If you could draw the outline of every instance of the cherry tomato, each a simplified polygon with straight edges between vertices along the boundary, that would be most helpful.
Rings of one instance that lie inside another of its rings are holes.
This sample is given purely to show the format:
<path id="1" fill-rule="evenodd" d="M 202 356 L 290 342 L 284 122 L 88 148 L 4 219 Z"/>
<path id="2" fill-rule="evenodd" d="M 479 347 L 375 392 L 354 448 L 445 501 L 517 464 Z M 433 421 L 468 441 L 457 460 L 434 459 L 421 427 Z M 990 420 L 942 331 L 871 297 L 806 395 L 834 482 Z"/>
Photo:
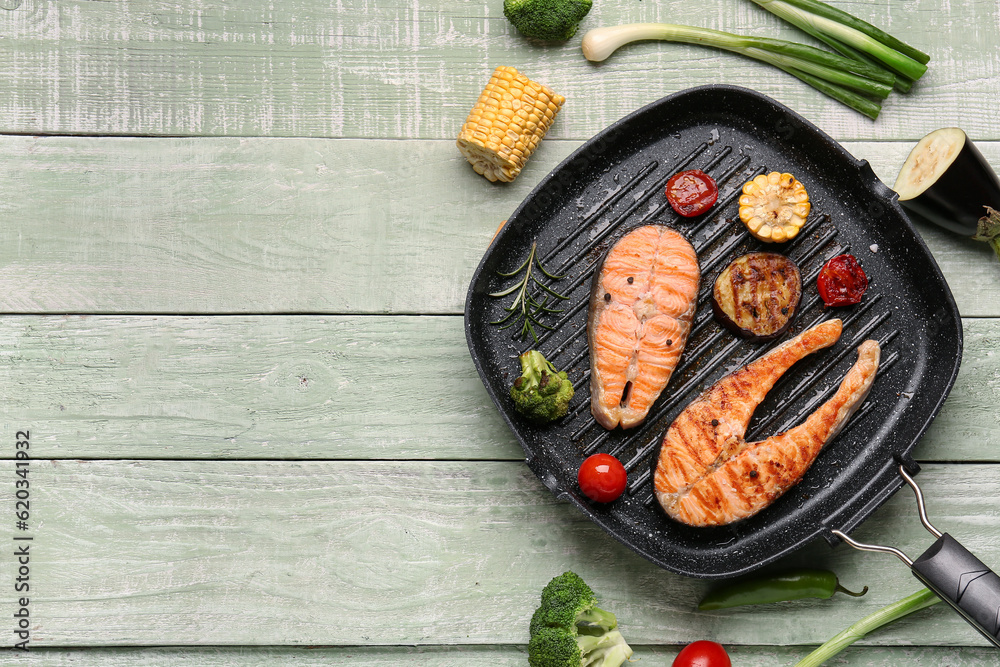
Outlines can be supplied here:
<path id="1" fill-rule="evenodd" d="M 624 491 L 627 480 L 627 474 L 625 469 L 618 459 L 609 454 L 599 453 L 589 457 L 581 464 L 578 474 L 578 483 L 582 492 L 589 498 L 597 502 L 606 503 L 617 499 Z"/>
<path id="2" fill-rule="evenodd" d="M 718 196 L 718 189 L 714 180 L 708 175 L 700 170 L 695 169 L 680 172 L 674 175 L 668 180 L 666 188 L 666 196 L 673 209 L 680 215 L 686 217 L 692 217 L 702 214 L 714 205 Z"/>
<path id="3" fill-rule="evenodd" d="M 826 306 L 838 306 L 851 305 L 859 303 L 868 285 L 868 279 L 857 260 L 852 255 L 844 254 L 832 258 L 824 265 L 817 279 L 817 286 L 820 294 Z"/>
<path id="4" fill-rule="evenodd" d="M 722 645 L 712 641 L 700 640 L 690 644 L 681 651 L 672 663 L 672 667 L 731 667 L 731 661 Z"/>

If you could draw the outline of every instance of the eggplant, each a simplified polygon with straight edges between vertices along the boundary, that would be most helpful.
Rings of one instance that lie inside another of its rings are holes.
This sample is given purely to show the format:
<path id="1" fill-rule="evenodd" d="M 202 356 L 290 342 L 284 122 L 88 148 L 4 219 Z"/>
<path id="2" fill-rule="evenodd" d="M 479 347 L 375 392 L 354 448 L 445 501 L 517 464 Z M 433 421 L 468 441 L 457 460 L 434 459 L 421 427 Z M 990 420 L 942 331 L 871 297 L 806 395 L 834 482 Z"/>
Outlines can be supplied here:
<path id="1" fill-rule="evenodd" d="M 800 272 L 794 261 L 782 254 L 766 252 L 754 252 L 739 257 L 729 264 L 717 277 L 712 291 L 712 306 L 715 317 L 723 326 L 738 336 L 759 341 L 774 340 L 786 332 L 797 312 L 802 293 Z"/>
<path id="2" fill-rule="evenodd" d="M 904 162 L 893 188 L 899 196 L 899 202 L 907 212 L 916 218 L 939 226 L 967 237 L 975 237 L 979 232 L 980 220 L 987 215 L 986 207 L 1000 209 L 1000 179 L 964 131 L 958 128 L 942 128 L 932 132 L 920 140 Z"/>

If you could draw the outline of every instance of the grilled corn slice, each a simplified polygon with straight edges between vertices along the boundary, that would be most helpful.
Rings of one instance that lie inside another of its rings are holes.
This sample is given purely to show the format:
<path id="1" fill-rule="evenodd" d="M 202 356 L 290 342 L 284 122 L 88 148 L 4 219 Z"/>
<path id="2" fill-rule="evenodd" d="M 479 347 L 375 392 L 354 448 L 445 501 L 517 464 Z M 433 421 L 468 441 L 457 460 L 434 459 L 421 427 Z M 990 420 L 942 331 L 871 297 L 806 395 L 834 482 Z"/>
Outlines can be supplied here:
<path id="1" fill-rule="evenodd" d="M 532 81 L 512 67 L 501 66 L 496 69 L 462 127 L 457 142 L 458 147 L 477 173 L 481 174 L 491 181 L 511 182 L 520 172 L 527 160 L 549 128 L 565 99 L 542 84 Z"/>
<path id="2" fill-rule="evenodd" d="M 795 237 L 805 222 L 810 210 L 809 196 L 804 186 L 791 174 L 787 173 L 772 172 L 766 175 L 759 175 L 745 184 L 739 202 L 739 217 L 753 236 L 764 242 L 785 242 Z"/>

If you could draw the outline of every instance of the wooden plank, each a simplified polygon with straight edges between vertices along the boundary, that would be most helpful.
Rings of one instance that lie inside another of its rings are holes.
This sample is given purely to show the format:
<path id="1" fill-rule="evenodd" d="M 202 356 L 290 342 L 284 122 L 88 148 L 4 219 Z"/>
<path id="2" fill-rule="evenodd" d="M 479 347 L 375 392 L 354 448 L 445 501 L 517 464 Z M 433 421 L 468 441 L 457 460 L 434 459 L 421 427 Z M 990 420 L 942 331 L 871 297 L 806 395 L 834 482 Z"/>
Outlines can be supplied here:
<path id="1" fill-rule="evenodd" d="M 36 461 L 30 463 L 31 515 L 28 529 L 17 536 L 30 536 L 30 608 L 33 646 L 184 645 L 523 645 L 540 589 L 553 575 L 571 568 L 595 588 L 604 607 L 615 612 L 627 637 L 638 645 L 675 645 L 710 636 L 728 645 L 817 645 L 837 629 L 920 587 L 897 559 L 815 544 L 782 564 L 833 568 L 847 585 L 871 585 L 868 596 L 705 613 L 692 610 L 710 584 L 672 575 L 645 561 L 609 537 L 569 505 L 557 502 L 523 464 L 506 462 L 230 462 Z M 992 534 L 1000 510 L 982 499 L 995 497 L 1000 489 L 1000 465 L 927 465 L 920 476 L 932 518 L 987 563 L 1000 563 L 1000 547 Z M 871 641 L 888 646 L 983 646 L 986 642 L 950 609 L 941 605 L 885 629 Z M 909 493 L 901 493 L 854 533 L 859 540 L 892 544 L 914 555 L 931 544 Z M 3 479 L 14 480 L 12 461 L 0 463 Z M 0 604 L 9 611 L 14 593 L 6 586 Z M 8 545 L 14 529 L 12 517 L 3 528 Z"/>
<path id="2" fill-rule="evenodd" d="M 5 137 L 0 142 L 0 312 L 151 313 L 462 313 L 469 281 L 500 220 L 510 214 L 541 177 L 580 144 L 547 140 L 517 182 L 501 187 L 477 177 L 450 141 L 380 141 L 275 139 L 122 139 Z M 918 226 L 949 281 L 964 316 L 1000 316 L 1000 304 L 984 286 L 1000 284 L 1000 266 L 986 245 Z M 892 184 L 911 143 L 847 143 L 853 154 L 870 160 L 878 176 Z M 979 144 L 992 163 L 1000 165 L 1000 143 Z"/>
<path id="3" fill-rule="evenodd" d="M 59 0 L 25 0 L 6 4 L 0 15 L 6 66 L 0 72 L 0 132 L 16 133 L 434 138 L 453 138 L 495 65 L 514 65 L 568 97 L 569 103 L 553 131 L 557 137 L 581 139 L 640 106 L 693 85 L 723 83 L 748 86 L 779 99 L 842 139 L 913 139 L 940 124 L 944 109 L 950 122 L 984 138 L 1000 139 L 992 117 L 992 102 L 1000 93 L 997 77 L 998 7 L 990 0 L 942 3 L 926 0 L 872 4 L 854 0 L 837 4 L 924 49 L 932 56 L 931 69 L 910 96 L 892 95 L 876 124 L 781 72 L 735 55 L 694 46 L 650 43 L 628 47 L 598 67 L 583 60 L 577 37 L 563 46 L 533 47 L 503 18 L 498 5 L 471 5 L 461 0 L 367 1 L 342 5 L 306 0 L 270 3 L 132 0 L 100 3 Z M 668 4 L 615 2 L 595 6 L 582 28 L 647 21 L 674 22 L 766 36 L 810 40 L 751 3 L 729 3 L 723 13 L 713 2 L 686 6 L 682 20 Z"/>
<path id="4" fill-rule="evenodd" d="M 34 317 L 2 319 L 0 367 L 3 422 L 13 430 L 30 429 L 34 457 L 342 459 L 361 458 L 520 458 L 524 456 L 490 401 L 470 359 L 459 317 Z"/>
<path id="5" fill-rule="evenodd" d="M 526 649 L 522 646 L 447 647 L 405 647 L 291 648 L 263 647 L 58 649 L 34 649 L 29 653 L 0 652 L 0 665 L 24 667 L 177 667 L 298 666 L 306 667 L 357 662 L 376 667 L 423 667 L 430 664 L 440 667 L 522 667 L 526 662 Z M 996 651 L 990 647 L 889 647 L 855 646 L 840 654 L 832 664 L 844 667 L 942 667 L 986 667 L 996 664 Z M 809 653 L 807 647 L 762 647 L 728 646 L 727 650 L 734 664 L 740 667 L 774 667 L 778 665 L 791 665 Z M 640 664 L 668 665 L 678 651 L 672 647 L 632 646 L 635 650 L 632 660 Z"/>
<path id="6" fill-rule="evenodd" d="M 943 461 L 952 460 L 997 460 L 998 449 L 995 444 L 1000 436 L 1000 412 L 996 407 L 1000 402 L 1000 367 L 998 363 L 1000 344 L 1000 331 L 996 330 L 996 320 L 963 320 L 964 348 L 962 364 L 956 383 L 943 408 L 915 450 L 915 455 L 921 459 Z M 968 459 L 961 453 L 972 442 L 979 443 L 971 446 Z"/>
<path id="7" fill-rule="evenodd" d="M 440 189 L 432 195 L 420 174 L 439 173 L 472 182 L 481 178 L 465 168 L 440 143 L 288 140 L 275 143 L 235 139 L 40 139 L 14 136 L 0 143 L 18 156 L 4 160 L 6 177 L 0 182 L 0 292 L 7 312 L 439 312 L 460 312 L 472 270 L 490 240 L 490 232 L 509 210 L 489 210 L 489 192 L 470 188 Z M 527 194 L 527 180 L 508 192 Z M 376 191 L 386 195 L 373 202 Z"/>
<path id="8" fill-rule="evenodd" d="M 44 458 L 261 459 L 521 459 L 524 455 L 487 395 L 468 356 L 461 317 L 121 317 L 8 316 L 0 320 L 0 419 L 7 433 L 30 429 L 34 456 Z M 956 384 L 942 412 L 915 451 L 925 461 L 999 461 L 1000 418 L 995 408 L 1000 398 L 1000 320 L 965 320 L 966 344 L 964 361 Z M 14 451 L 0 449 L 0 457 L 12 457 Z"/>

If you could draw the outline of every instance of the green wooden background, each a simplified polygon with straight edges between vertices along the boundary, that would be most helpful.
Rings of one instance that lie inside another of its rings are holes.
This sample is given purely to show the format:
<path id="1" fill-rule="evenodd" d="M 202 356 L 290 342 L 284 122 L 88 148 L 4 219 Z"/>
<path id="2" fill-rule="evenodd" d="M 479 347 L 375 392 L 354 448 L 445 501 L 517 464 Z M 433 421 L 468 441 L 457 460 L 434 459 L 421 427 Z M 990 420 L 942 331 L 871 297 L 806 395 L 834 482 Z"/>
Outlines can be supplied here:
<path id="1" fill-rule="evenodd" d="M 527 623 L 542 585 L 565 568 L 581 573 L 614 612 L 644 665 L 668 665 L 682 644 L 705 637 L 724 642 L 738 666 L 791 664 L 841 627 L 920 586 L 896 559 L 813 544 L 781 564 L 834 567 L 848 585 L 872 585 L 869 596 L 706 614 L 693 609 L 708 583 L 668 574 L 636 556 L 551 495 L 523 464 L 520 449 L 490 402 L 467 355 L 461 316 L 468 282 L 497 225 L 562 158 L 605 125 L 664 95 L 708 82 L 744 85 L 770 95 L 816 123 L 890 184 L 913 143 L 936 127 L 962 126 L 993 164 L 1000 168 L 1000 7 L 992 0 L 836 2 L 931 53 L 931 69 L 909 96 L 893 95 L 873 123 L 778 71 L 735 56 L 692 46 L 646 43 L 629 46 L 599 66 L 582 59 L 577 38 L 562 46 L 530 46 L 505 21 L 500 0 L 270 1 L 0 0 L 0 498 L 0 540 L 13 545 L 14 434 L 30 428 L 32 448 L 32 652 L 0 652 L 0 665 L 235 665 L 239 664 L 524 665 Z M 1000 265 L 985 246 L 917 225 L 956 294 L 966 334 L 962 371 L 946 406 L 916 451 L 932 519 L 989 563 L 1000 564 L 1000 299 Z M 568 97 L 551 133 L 514 184 L 491 184 L 475 174 L 453 146 L 457 131 L 495 65 L 512 65 Z M 954 613 L 940 605 L 873 635 L 831 665 L 994 665 L 998 654 Z M 582 29 L 615 23 L 665 21 L 809 41 L 748 1 L 604 0 L 594 6 Z M 855 533 L 859 539 L 893 544 L 914 555 L 930 543 L 904 490 Z M 12 645 L 14 558 L 0 554 L 0 634 Z"/>

